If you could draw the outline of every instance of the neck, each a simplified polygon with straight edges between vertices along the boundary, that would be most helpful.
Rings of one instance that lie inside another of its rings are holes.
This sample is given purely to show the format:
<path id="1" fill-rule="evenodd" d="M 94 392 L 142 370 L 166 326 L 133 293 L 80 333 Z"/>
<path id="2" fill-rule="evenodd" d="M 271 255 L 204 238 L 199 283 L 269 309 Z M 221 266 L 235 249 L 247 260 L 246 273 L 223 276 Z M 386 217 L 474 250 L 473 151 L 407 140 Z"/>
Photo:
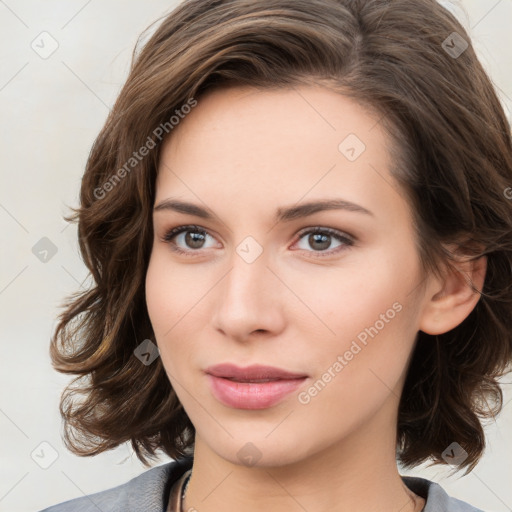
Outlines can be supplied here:
<path id="1" fill-rule="evenodd" d="M 411 492 L 403 482 L 397 469 L 395 457 L 395 430 L 389 430 L 384 437 L 379 420 L 364 427 L 360 427 L 336 445 L 331 445 L 301 460 L 282 464 L 272 462 L 250 466 L 242 465 L 234 453 L 233 460 L 220 456 L 209 447 L 196 432 L 196 437 L 193 468 L 183 506 L 182 511 L 222 512 L 254 512 L 264 510 L 268 512 L 288 511 L 329 512 L 347 511 L 356 512 L 381 512 L 385 511 L 420 512 L 426 501 Z M 382 418 L 383 422 L 389 424 L 389 418 Z"/>

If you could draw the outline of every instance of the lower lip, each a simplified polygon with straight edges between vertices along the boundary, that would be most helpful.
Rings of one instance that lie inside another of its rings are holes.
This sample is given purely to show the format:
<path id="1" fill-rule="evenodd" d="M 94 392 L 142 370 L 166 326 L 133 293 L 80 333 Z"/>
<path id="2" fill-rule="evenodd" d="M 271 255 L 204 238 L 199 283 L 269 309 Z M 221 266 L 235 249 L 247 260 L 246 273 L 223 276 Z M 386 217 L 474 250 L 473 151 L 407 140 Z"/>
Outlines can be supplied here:
<path id="1" fill-rule="evenodd" d="M 207 374 L 211 390 L 214 396 L 221 402 L 230 407 L 241 409 L 262 409 L 270 407 L 281 401 L 287 395 L 293 392 L 302 385 L 306 378 L 302 378 L 255 383 L 237 382 Z"/>

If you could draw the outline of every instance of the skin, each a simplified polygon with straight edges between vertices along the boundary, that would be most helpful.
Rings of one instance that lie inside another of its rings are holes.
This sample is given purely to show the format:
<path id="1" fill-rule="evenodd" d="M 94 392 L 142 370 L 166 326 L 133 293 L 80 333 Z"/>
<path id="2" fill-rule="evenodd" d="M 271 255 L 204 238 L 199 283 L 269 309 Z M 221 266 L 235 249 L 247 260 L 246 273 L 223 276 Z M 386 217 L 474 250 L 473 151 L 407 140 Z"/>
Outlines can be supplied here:
<path id="1" fill-rule="evenodd" d="M 390 171 L 389 141 L 376 116 L 346 97 L 319 86 L 304 86 L 293 89 L 269 90 L 235 87 L 208 92 L 163 144 L 157 181 L 155 205 L 171 197 L 207 208 L 216 217 L 212 220 L 164 209 L 153 213 L 155 236 L 146 281 L 147 306 L 166 373 L 196 430 L 194 463 L 183 510 L 221 511 L 400 512 L 420 511 L 426 503 L 408 489 L 401 480 L 395 460 L 396 420 L 400 395 L 418 330 L 436 335 L 454 328 L 471 312 L 479 298 L 464 281 L 466 275 L 481 289 L 486 265 L 460 263 L 460 272 L 438 277 L 423 275 L 415 245 L 411 211 Z M 309 375 L 301 388 L 270 408 L 258 410 L 237 409 L 220 403 L 211 392 L 203 369 L 225 361 L 239 365 L 266 364 Z M 372 326 L 397 302 L 403 307 L 344 367 L 306 404 L 297 397 L 319 380 L 366 328 Z M 369 209 L 373 215 L 344 210 L 321 211 L 306 217 L 275 224 L 275 209 L 326 198 L 342 198 Z M 183 232 L 172 241 L 193 256 L 177 255 L 163 239 L 169 229 L 186 224 L 197 224 L 207 233 L 201 244 L 187 245 Z M 329 236 L 324 246 L 299 232 L 308 227 L 330 228 L 354 237 L 351 247 Z M 337 146 L 350 134 L 356 134 L 367 148 L 355 161 L 349 161 Z M 250 264 L 235 249 L 250 235 L 264 251 Z M 248 465 L 236 454 L 249 443 L 256 447 L 256 464 Z"/>

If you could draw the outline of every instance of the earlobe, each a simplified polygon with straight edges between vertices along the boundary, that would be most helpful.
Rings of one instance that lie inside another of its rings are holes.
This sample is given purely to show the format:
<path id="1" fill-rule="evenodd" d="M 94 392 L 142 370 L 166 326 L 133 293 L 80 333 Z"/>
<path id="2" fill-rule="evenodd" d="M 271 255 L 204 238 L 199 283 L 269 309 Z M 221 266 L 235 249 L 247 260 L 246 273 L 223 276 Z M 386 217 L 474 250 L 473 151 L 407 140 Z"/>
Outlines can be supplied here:
<path id="1" fill-rule="evenodd" d="M 434 335 L 446 333 L 460 324 L 468 317 L 478 302 L 484 284 L 487 265 L 487 256 L 482 256 L 476 260 L 460 262 L 456 264 L 454 269 L 447 271 L 443 278 L 436 279 L 429 296 L 427 296 L 419 327 L 420 330 L 428 334 Z"/>

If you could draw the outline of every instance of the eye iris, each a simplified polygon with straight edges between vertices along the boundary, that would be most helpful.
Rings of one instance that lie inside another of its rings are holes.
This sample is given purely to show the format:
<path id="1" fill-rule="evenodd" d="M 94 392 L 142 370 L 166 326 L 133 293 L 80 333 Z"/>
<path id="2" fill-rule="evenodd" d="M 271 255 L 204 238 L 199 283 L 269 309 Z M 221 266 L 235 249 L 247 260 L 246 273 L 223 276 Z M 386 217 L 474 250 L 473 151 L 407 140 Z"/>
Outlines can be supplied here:
<path id="1" fill-rule="evenodd" d="M 204 233 L 194 232 L 189 231 L 185 233 L 185 242 L 187 246 L 197 249 L 202 247 L 202 243 L 204 243 Z"/>
<path id="2" fill-rule="evenodd" d="M 326 249 L 329 247 L 330 243 L 330 235 L 325 234 L 321 233 L 312 233 L 314 234 L 310 234 L 308 242 L 312 245 L 311 246 L 318 249 Z M 320 243 L 321 247 L 317 246 L 315 247 L 315 243 Z"/>

